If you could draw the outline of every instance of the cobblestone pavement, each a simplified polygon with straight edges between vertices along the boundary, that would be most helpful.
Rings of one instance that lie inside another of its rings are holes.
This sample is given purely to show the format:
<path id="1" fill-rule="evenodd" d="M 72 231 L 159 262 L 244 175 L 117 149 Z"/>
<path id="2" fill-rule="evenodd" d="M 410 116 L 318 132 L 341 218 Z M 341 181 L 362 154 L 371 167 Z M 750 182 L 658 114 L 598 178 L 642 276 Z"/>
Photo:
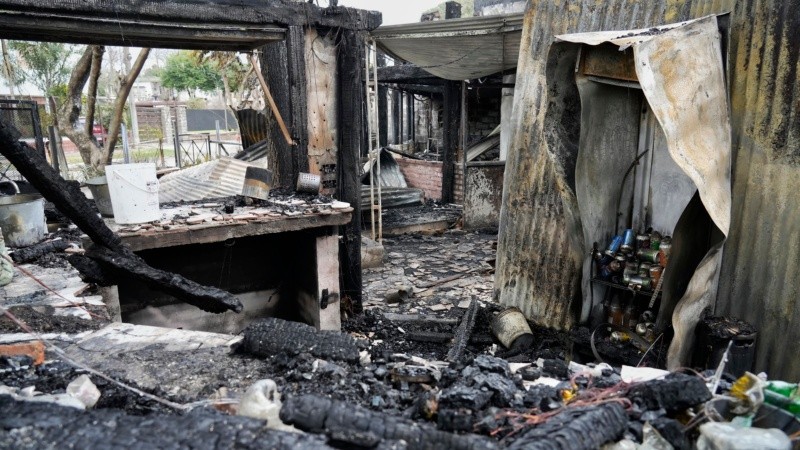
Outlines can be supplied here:
<path id="1" fill-rule="evenodd" d="M 363 277 L 365 308 L 382 307 L 396 313 L 445 312 L 455 308 L 466 309 L 474 296 L 484 303 L 492 302 L 493 286 L 493 266 L 489 263 L 495 259 L 496 235 L 488 234 L 468 233 L 454 229 L 438 236 L 414 234 L 384 239 L 385 256 L 383 267 L 364 270 Z"/>

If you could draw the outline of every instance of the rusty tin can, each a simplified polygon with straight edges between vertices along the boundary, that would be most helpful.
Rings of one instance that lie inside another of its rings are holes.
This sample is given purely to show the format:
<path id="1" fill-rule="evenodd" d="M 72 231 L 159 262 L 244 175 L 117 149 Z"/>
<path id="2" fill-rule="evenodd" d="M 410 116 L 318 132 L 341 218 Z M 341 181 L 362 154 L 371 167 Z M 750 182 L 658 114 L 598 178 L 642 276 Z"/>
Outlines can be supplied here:
<path id="1" fill-rule="evenodd" d="M 606 255 L 614 256 L 620 249 L 623 242 L 623 236 L 616 235 L 612 240 L 605 252 Z"/>
<path id="2" fill-rule="evenodd" d="M 650 235 L 645 233 L 641 233 L 636 236 L 636 246 L 637 250 L 650 248 Z"/>
<path id="3" fill-rule="evenodd" d="M 640 261 L 644 262 L 655 263 L 659 263 L 659 250 L 648 249 L 644 249 L 637 252 L 637 256 Z"/>
<path id="4" fill-rule="evenodd" d="M 639 265 L 637 274 L 644 277 L 649 277 L 649 271 L 652 265 L 651 263 L 645 262 L 641 262 Z"/>
<path id="5" fill-rule="evenodd" d="M 652 280 L 648 277 L 644 277 L 636 275 L 631 277 L 629 283 L 629 287 L 634 289 L 647 290 L 652 290 Z"/>
<path id="6" fill-rule="evenodd" d="M 629 253 L 633 252 L 633 248 L 635 240 L 634 233 L 632 229 L 626 229 L 623 235 L 623 241 L 620 250 L 624 252 Z"/>
<path id="7" fill-rule="evenodd" d="M 533 335 L 530 327 L 523 313 L 517 307 L 511 307 L 496 315 L 491 322 L 491 328 L 493 333 L 506 348 L 511 348 L 512 344 L 520 337 L 524 335 Z"/>
<path id="8" fill-rule="evenodd" d="M 649 271 L 649 275 L 653 282 L 654 286 L 657 285 L 663 273 L 663 267 L 656 265 L 654 265 L 650 267 Z"/>
<path id="9" fill-rule="evenodd" d="M 630 281 L 631 277 L 637 275 L 638 271 L 638 264 L 635 262 L 627 262 L 624 269 L 623 274 L 623 280 L 626 284 Z"/>
<path id="10" fill-rule="evenodd" d="M 657 250 L 659 251 L 662 238 L 662 237 L 660 233 L 656 231 L 654 231 L 650 236 L 650 249 Z"/>

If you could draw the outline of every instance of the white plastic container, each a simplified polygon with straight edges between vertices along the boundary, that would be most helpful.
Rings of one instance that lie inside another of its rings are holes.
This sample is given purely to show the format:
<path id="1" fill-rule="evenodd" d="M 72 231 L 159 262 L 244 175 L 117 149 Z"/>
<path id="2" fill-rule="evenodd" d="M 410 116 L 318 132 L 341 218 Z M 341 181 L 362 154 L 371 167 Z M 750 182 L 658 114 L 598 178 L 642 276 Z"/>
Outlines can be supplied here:
<path id="1" fill-rule="evenodd" d="M 155 221 L 161 218 L 158 199 L 158 182 L 155 164 L 151 163 L 142 163 L 140 164 L 120 164 L 106 166 L 106 175 L 115 221 L 119 224 L 135 224 Z"/>

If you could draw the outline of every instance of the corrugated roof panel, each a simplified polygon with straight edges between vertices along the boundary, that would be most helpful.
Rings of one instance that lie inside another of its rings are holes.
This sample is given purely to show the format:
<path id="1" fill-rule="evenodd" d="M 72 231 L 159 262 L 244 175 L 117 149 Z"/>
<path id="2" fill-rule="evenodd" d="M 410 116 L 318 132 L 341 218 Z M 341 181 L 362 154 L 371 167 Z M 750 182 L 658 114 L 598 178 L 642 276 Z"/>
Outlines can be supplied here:
<path id="1" fill-rule="evenodd" d="M 514 68 L 517 64 L 523 19 L 523 14 L 505 15 L 445 20 L 381 27 L 374 31 L 372 35 L 382 50 L 395 57 L 412 63 L 438 77 L 453 80 L 475 79 Z"/>

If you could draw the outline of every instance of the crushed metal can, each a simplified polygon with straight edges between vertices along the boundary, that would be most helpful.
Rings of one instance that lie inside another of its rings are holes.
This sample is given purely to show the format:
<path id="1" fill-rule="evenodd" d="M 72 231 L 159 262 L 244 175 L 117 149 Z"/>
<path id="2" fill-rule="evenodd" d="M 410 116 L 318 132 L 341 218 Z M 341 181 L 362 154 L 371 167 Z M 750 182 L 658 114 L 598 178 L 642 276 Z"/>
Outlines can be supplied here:
<path id="1" fill-rule="evenodd" d="M 634 242 L 634 233 L 632 229 L 626 229 L 623 236 L 623 241 L 621 245 L 620 250 L 626 253 L 632 253 L 634 249 L 633 250 Z"/>
<path id="2" fill-rule="evenodd" d="M 637 255 L 638 259 L 643 262 L 655 263 L 659 263 L 659 250 L 648 249 L 638 250 Z"/>

